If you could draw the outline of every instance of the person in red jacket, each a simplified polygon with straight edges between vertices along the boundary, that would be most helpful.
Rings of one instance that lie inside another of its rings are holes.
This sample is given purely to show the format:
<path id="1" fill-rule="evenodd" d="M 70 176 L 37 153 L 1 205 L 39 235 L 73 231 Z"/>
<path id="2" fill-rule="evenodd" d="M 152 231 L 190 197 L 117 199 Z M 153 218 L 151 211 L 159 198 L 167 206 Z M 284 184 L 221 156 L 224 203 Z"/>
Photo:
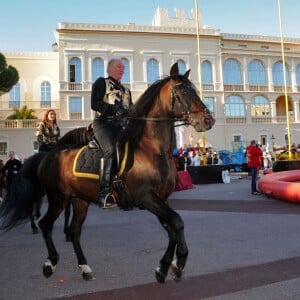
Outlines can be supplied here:
<path id="1" fill-rule="evenodd" d="M 251 140 L 250 146 L 248 146 L 246 150 L 248 161 L 248 166 L 250 170 L 252 179 L 251 182 L 251 190 L 253 195 L 258 195 L 261 194 L 257 191 L 256 184 L 257 179 L 258 171 L 261 165 L 261 159 L 263 155 L 262 151 L 258 145 L 257 145 L 255 140 Z"/>

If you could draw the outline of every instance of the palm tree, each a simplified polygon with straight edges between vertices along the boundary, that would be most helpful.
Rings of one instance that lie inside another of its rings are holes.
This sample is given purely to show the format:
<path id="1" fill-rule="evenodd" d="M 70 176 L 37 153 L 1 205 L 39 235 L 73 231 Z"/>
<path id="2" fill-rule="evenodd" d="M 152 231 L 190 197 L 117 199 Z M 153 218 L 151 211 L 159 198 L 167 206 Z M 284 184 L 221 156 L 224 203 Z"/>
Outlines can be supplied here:
<path id="1" fill-rule="evenodd" d="M 37 119 L 37 118 L 34 114 L 33 115 L 34 111 L 33 109 L 28 109 L 26 105 L 23 106 L 23 107 L 19 109 L 20 108 L 14 108 L 13 111 L 14 111 L 13 114 L 9 115 L 6 119 L 8 120 L 25 119 Z"/>
<path id="2" fill-rule="evenodd" d="M 0 54 L 0 96 L 10 91 L 11 88 L 17 83 L 19 79 L 19 75 L 17 69 L 12 66 L 8 66 L 6 60 L 5 56 L 1 53 Z"/>

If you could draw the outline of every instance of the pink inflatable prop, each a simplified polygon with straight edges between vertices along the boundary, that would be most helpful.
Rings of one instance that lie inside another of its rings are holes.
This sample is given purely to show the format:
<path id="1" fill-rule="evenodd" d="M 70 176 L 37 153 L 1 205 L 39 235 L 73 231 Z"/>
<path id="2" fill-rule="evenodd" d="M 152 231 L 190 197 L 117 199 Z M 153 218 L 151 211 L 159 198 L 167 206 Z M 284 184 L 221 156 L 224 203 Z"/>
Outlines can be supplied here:
<path id="1" fill-rule="evenodd" d="M 264 175 L 258 182 L 258 186 L 260 191 L 270 197 L 278 199 L 296 203 L 300 203 L 300 170 L 292 170 L 288 171 L 275 172 L 268 174 Z"/>

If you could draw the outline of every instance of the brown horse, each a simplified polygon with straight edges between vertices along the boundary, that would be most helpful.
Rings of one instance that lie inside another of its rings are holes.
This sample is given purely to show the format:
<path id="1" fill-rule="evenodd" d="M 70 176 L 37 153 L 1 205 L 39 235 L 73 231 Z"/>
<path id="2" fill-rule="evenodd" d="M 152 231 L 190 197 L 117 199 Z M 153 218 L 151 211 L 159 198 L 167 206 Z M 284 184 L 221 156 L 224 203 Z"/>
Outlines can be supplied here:
<path id="1" fill-rule="evenodd" d="M 93 133 L 92 124 L 87 125 L 89 126 L 76 128 L 69 131 L 63 135 L 56 145 L 56 147 L 60 147 L 66 145 L 73 145 L 82 146 L 86 145 L 91 141 L 93 137 Z M 38 228 L 35 222 L 36 218 L 37 220 L 41 216 L 40 211 L 42 201 L 36 203 L 34 207 L 32 215 L 30 218 L 32 233 L 37 235 L 38 231 Z M 69 221 L 71 213 L 71 203 L 68 203 L 65 209 L 65 213 L 64 232 L 66 237 L 66 241 L 72 241 L 68 233 Z M 1 187 L 1 173 L 0 175 L 0 189 Z M 0 168 L 1 170 L 1 165 Z"/>
<path id="2" fill-rule="evenodd" d="M 182 218 L 167 203 L 168 196 L 174 191 L 177 180 L 177 172 L 172 159 L 174 140 L 174 127 L 176 122 L 187 125 L 192 125 L 196 131 L 205 131 L 211 129 L 215 121 L 206 107 L 201 101 L 195 88 L 188 79 L 189 71 L 179 76 L 178 65 L 174 64 L 171 69 L 169 76 L 152 84 L 139 99 L 129 115 L 128 123 L 119 139 L 119 145 L 128 149 L 123 170 L 119 175 L 125 186 L 130 204 L 144 208 L 156 215 L 159 221 L 168 234 L 169 242 L 165 253 L 161 259 L 159 267 L 155 271 L 157 281 L 163 283 L 171 266 L 173 277 L 178 279 L 182 276 L 188 253 L 184 232 L 184 224 Z M 87 280 L 95 279 L 93 273 L 87 262 L 80 244 L 81 228 L 86 217 L 90 203 L 98 203 L 99 180 L 75 177 L 72 172 L 74 159 L 80 149 L 75 147 L 53 150 L 46 155 L 38 154 L 28 159 L 23 169 L 24 173 L 20 177 L 19 189 L 23 191 L 14 197 L 14 202 L 0 208 L 0 214 L 3 218 L 2 228 L 9 229 L 26 219 L 35 199 L 45 192 L 47 194 L 49 206 L 46 214 L 39 222 L 48 251 L 48 258 L 43 267 L 43 271 L 45 278 L 51 276 L 57 265 L 59 257 L 52 238 L 52 231 L 54 223 L 68 203 L 71 202 L 73 207 L 73 216 L 70 227 L 70 232 L 74 249 L 83 278 Z"/>

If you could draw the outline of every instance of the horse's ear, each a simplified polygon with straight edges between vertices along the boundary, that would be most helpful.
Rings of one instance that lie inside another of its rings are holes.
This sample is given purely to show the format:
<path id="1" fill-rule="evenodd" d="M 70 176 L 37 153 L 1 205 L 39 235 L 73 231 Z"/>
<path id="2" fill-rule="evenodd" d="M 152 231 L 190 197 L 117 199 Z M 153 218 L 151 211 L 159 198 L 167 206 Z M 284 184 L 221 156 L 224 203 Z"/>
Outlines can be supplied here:
<path id="1" fill-rule="evenodd" d="M 179 71 L 178 64 L 176 61 L 175 65 L 174 63 L 172 67 L 171 66 L 170 75 L 172 77 L 174 77 L 179 75 Z"/>
<path id="2" fill-rule="evenodd" d="M 191 69 L 190 69 L 186 71 L 184 75 L 184 77 L 188 78 L 190 73 Z"/>

